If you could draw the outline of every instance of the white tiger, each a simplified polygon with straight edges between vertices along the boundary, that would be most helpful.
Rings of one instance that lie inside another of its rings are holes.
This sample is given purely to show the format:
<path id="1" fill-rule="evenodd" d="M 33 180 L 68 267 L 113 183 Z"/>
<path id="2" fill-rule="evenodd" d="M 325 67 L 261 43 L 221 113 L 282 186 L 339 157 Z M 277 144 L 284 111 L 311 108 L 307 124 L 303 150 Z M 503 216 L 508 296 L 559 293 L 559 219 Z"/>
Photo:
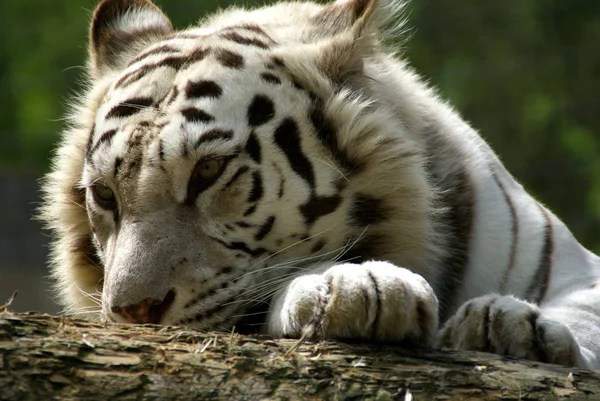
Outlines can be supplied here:
<path id="1" fill-rule="evenodd" d="M 200 329 L 258 328 L 275 336 L 393 341 L 495 352 L 516 357 L 589 368 L 600 368 L 600 259 L 582 247 L 558 218 L 528 195 L 479 136 L 383 42 L 395 31 L 387 28 L 403 6 L 398 0 L 343 0 L 327 5 L 305 2 L 283 3 L 251 11 L 233 8 L 205 20 L 201 26 L 176 32 L 167 17 L 149 0 L 103 0 L 94 13 L 90 34 L 89 86 L 77 100 L 51 173 L 46 177 L 42 217 L 54 233 L 52 268 L 60 301 L 68 312 L 120 322 L 184 325 Z"/>

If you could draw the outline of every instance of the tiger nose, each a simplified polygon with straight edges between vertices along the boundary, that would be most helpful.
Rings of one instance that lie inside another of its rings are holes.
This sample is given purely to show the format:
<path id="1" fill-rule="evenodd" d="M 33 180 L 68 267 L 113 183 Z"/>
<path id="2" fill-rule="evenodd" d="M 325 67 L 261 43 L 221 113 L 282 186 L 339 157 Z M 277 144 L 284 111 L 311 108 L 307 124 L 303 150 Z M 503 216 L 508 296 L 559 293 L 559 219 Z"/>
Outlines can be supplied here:
<path id="1" fill-rule="evenodd" d="M 124 306 L 112 306 L 111 311 L 121 316 L 131 323 L 142 324 L 146 323 L 155 324 L 160 324 L 162 318 L 171 306 L 175 298 L 175 291 L 171 289 L 162 300 L 154 298 L 147 298 L 138 303 Z"/>

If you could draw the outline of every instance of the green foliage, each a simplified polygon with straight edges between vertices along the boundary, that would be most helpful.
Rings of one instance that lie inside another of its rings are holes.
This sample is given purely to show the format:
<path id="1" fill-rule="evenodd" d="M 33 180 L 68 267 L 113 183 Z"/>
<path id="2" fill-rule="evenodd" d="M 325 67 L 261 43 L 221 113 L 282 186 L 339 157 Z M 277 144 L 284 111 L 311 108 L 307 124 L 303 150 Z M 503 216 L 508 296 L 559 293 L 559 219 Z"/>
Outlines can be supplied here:
<path id="1" fill-rule="evenodd" d="M 583 0 L 561 1 L 544 1 L 524 0 L 507 3 L 502 0 L 414 0 L 408 7 L 411 30 L 405 48 L 406 55 L 415 67 L 477 129 L 499 154 L 512 173 L 564 220 L 587 246 L 600 250 L 600 122 L 597 97 L 600 92 L 600 53 L 597 46 L 600 33 L 600 2 Z M 3 3 L 0 19 L 0 37 L 4 38 L 0 52 L 0 166 L 46 170 L 50 152 L 58 139 L 69 94 L 75 92 L 85 64 L 87 40 L 87 24 L 96 0 L 17 0 Z M 233 4 L 235 0 L 156 0 L 179 28 L 195 23 L 208 12 Z"/>

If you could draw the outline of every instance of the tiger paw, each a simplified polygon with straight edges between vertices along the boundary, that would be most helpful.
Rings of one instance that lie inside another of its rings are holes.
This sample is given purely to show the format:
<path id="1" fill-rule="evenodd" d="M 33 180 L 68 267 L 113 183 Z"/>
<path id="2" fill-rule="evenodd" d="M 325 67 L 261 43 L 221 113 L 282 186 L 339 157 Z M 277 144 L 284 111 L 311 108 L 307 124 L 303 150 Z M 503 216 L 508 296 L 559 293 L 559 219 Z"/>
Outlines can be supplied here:
<path id="1" fill-rule="evenodd" d="M 438 335 L 436 347 L 472 350 L 490 352 L 525 359 L 571 366 L 580 366 L 580 350 L 573 336 L 567 327 L 560 323 L 544 318 L 539 307 L 511 296 L 493 294 L 472 299 L 461 306 L 453 317 L 446 322 Z"/>
<path id="2" fill-rule="evenodd" d="M 438 319 L 438 302 L 431 287 L 424 278 L 406 269 L 384 262 L 371 262 L 360 264 L 346 264 L 334 265 L 321 274 L 313 274 L 301 276 L 295 279 L 274 298 L 269 315 L 269 333 L 276 336 L 298 338 L 303 336 L 313 339 L 332 338 L 363 339 L 385 341 L 407 341 L 421 345 L 430 345 L 437 331 Z"/>

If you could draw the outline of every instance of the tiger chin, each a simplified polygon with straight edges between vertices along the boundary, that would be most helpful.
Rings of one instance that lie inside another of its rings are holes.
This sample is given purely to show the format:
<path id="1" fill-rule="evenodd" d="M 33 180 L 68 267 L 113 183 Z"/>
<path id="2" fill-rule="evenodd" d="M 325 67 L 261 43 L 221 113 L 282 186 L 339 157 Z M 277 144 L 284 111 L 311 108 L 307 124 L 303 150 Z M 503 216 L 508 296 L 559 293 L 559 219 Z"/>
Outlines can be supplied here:
<path id="1" fill-rule="evenodd" d="M 344 0 L 325 5 L 306 2 L 282 3 L 254 10 L 232 8 L 209 17 L 199 26 L 176 32 L 168 18 L 149 0 L 102 0 L 92 17 L 89 41 L 88 86 L 75 101 L 51 170 L 43 184 L 45 199 L 40 215 L 53 232 L 51 267 L 58 299 L 66 313 L 118 322 L 182 325 L 204 330 L 255 329 L 280 337 L 336 338 L 394 342 L 485 351 L 521 358 L 587 368 L 600 368 L 600 259 L 580 245 L 554 214 L 527 194 L 484 141 L 386 43 L 398 30 L 395 22 L 404 5 L 398 0 Z"/>

